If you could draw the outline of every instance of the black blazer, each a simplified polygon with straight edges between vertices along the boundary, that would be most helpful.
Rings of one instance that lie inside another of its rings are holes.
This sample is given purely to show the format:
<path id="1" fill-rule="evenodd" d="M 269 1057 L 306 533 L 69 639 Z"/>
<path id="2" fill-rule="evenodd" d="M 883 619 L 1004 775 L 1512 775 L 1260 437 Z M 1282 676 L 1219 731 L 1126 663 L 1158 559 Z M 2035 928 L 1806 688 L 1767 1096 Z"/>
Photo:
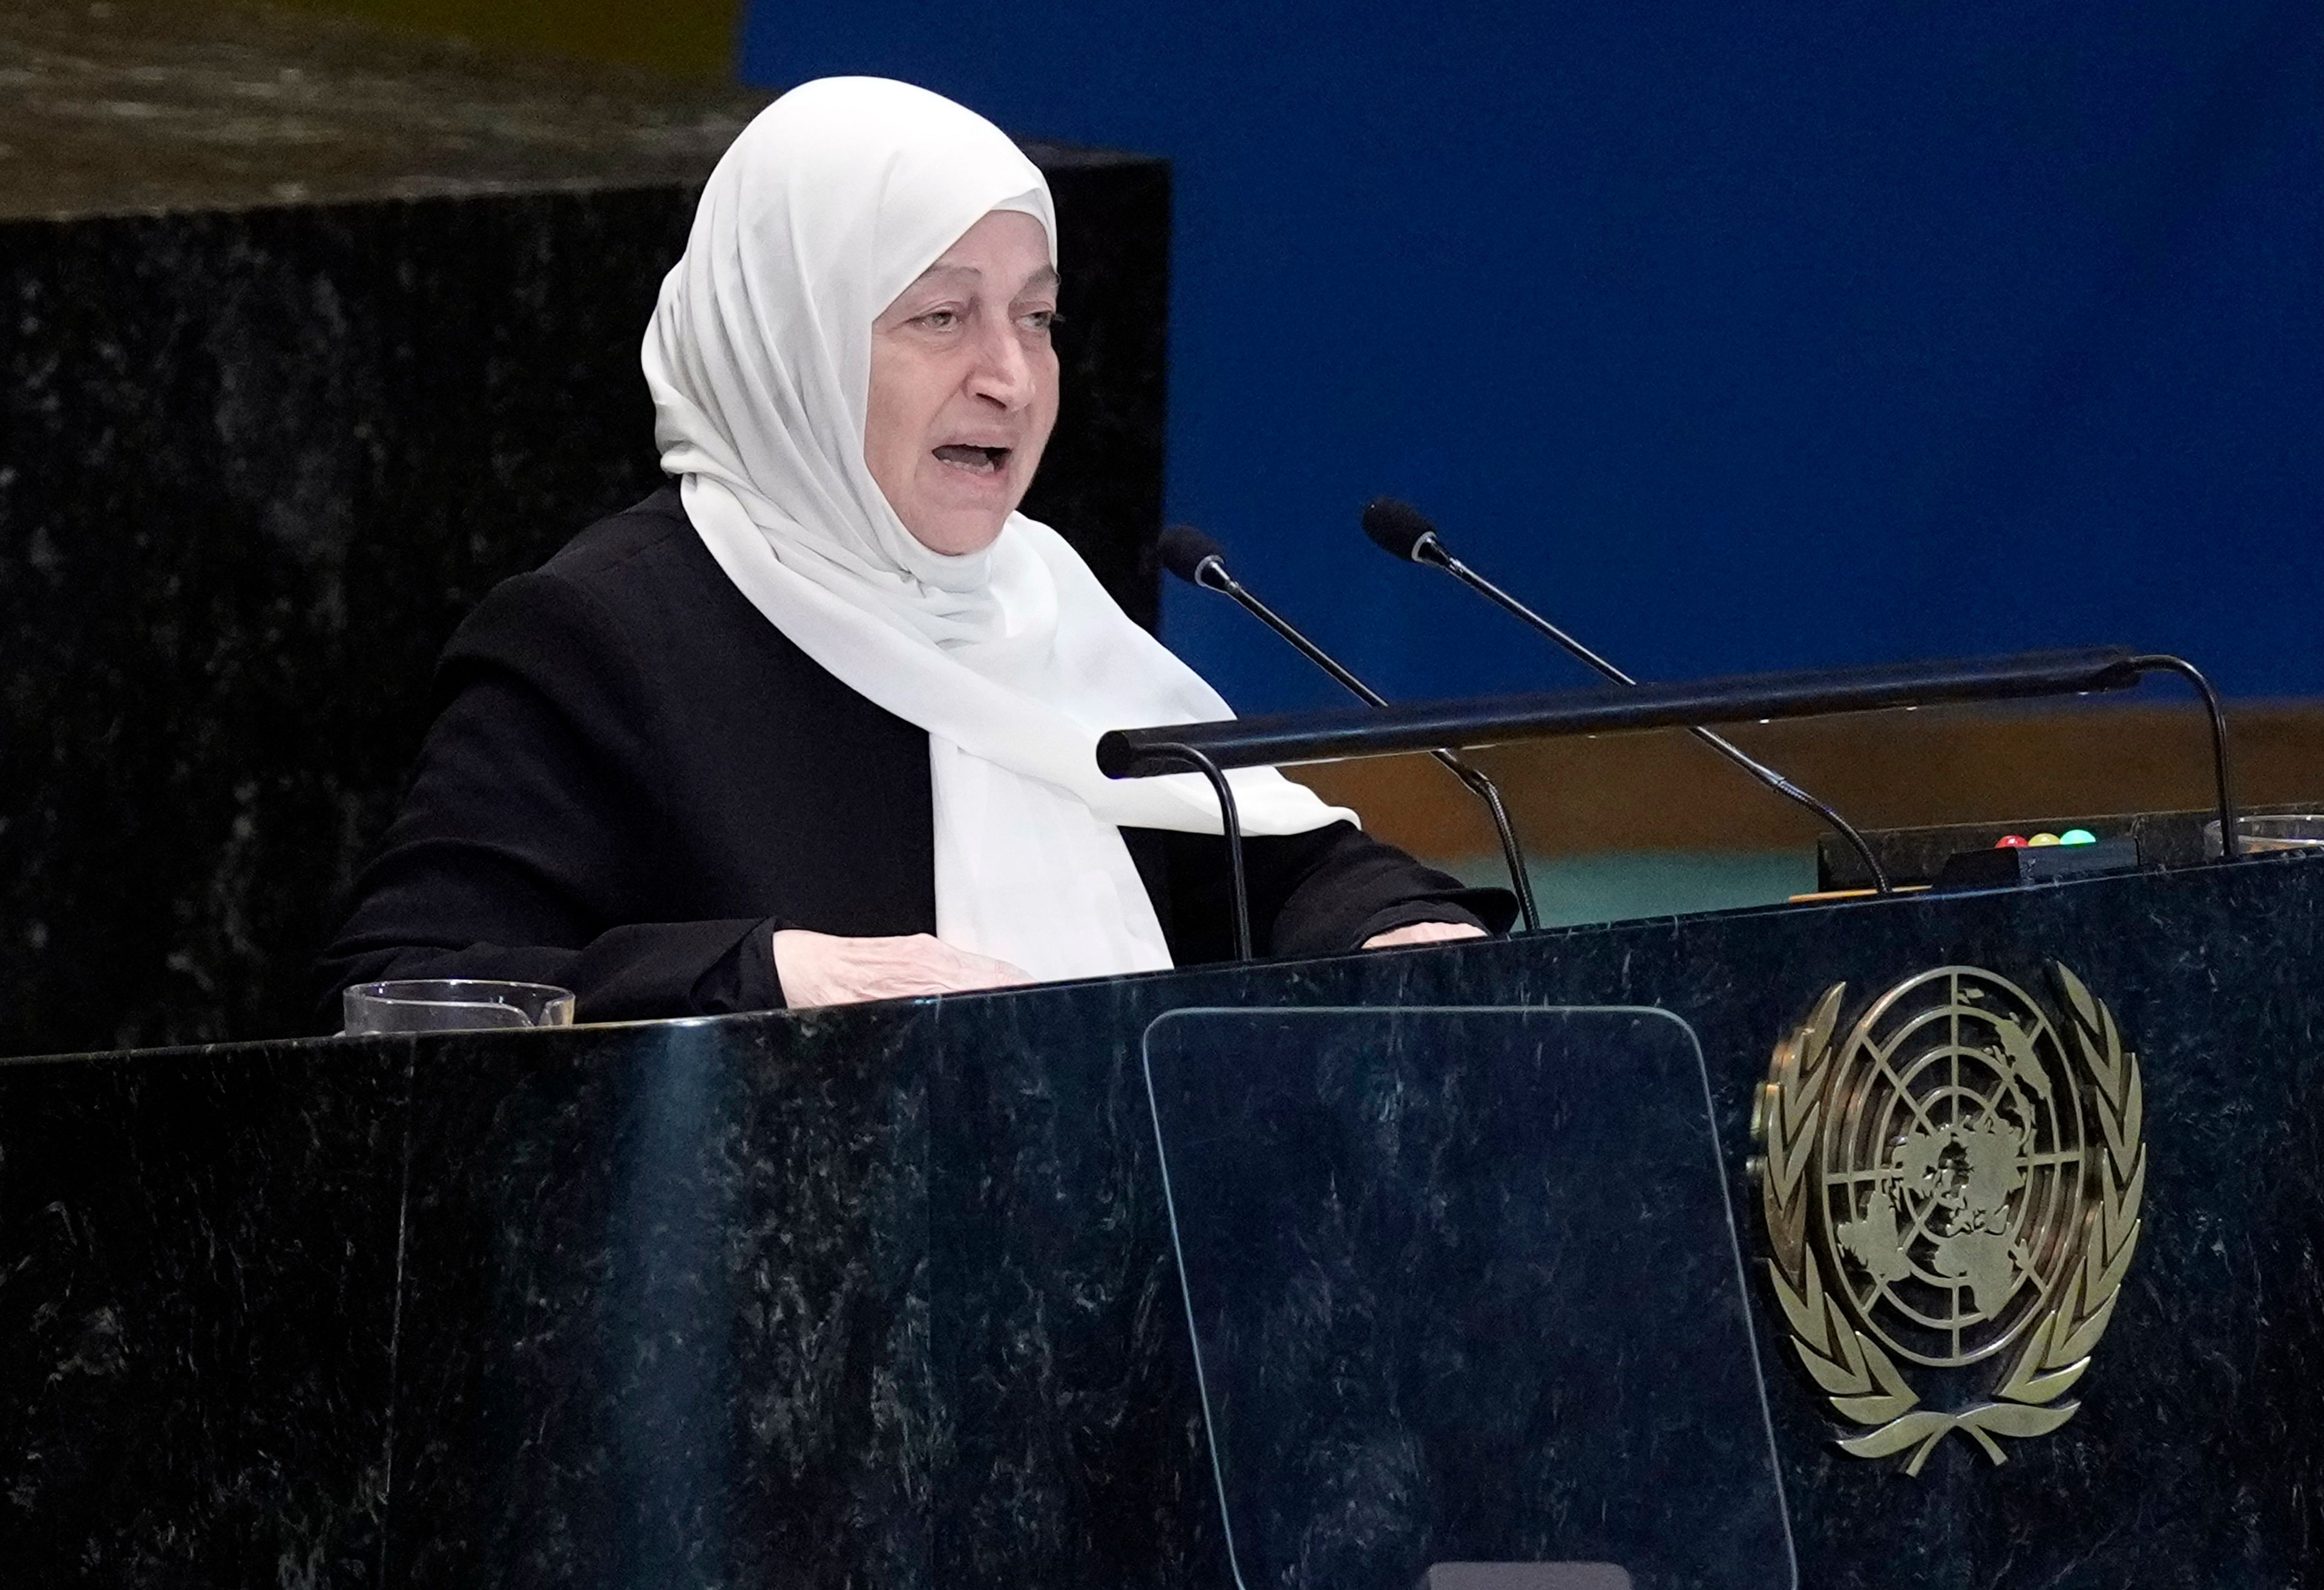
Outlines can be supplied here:
<path id="1" fill-rule="evenodd" d="M 555 984 L 575 990 L 585 1021 L 717 1012 L 780 1005 L 770 935 L 782 927 L 866 937 L 935 931 L 932 802 L 926 734 L 855 693 L 793 645 L 724 578 L 691 527 L 672 488 L 585 532 L 538 570 L 500 584 L 461 626 L 440 661 L 437 718 L 383 852 L 358 883 L 355 910 L 321 964 L 328 1016 L 346 985 L 391 977 L 481 976 Z M 1433 920 L 1506 929 L 1515 906 L 1505 891 L 1472 890 L 1342 823 L 1310 834 L 1246 842 L 1256 948 L 1273 956 L 1340 952 L 1392 927 Z M 1123 830 L 1178 964 L 1226 959 L 1231 952 L 1227 864 L 1217 837 Z"/>

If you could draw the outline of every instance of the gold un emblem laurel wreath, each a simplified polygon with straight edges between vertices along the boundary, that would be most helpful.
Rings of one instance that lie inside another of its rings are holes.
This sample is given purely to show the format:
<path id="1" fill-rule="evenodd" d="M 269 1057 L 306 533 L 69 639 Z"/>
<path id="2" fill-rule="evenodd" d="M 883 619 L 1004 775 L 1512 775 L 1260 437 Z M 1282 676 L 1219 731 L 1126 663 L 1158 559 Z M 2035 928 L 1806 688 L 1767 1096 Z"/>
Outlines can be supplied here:
<path id="1" fill-rule="evenodd" d="M 1877 1458 L 1912 1450 L 1904 1472 L 1915 1475 L 1946 1435 L 1964 1431 L 1997 1464 L 2006 1460 L 1997 1437 L 2025 1438 L 2055 1431 L 2080 1406 L 2061 1400 L 2081 1377 L 2107 1324 L 2137 1243 L 2145 1168 L 2141 1071 L 2108 1011 L 2069 969 L 2052 964 L 2062 1022 L 2016 985 L 1980 968 L 1946 966 L 1904 980 L 1877 999 L 1842 1038 L 1839 1024 L 1848 985 L 1836 984 L 1777 1049 L 1752 1123 L 1773 1289 L 1801 1362 L 1842 1419 L 1869 1429 L 1837 1443 L 1857 1457 Z M 1903 1364 L 1953 1373 L 1990 1360 L 2007 1368 L 1958 1410 L 1927 1407 Z"/>

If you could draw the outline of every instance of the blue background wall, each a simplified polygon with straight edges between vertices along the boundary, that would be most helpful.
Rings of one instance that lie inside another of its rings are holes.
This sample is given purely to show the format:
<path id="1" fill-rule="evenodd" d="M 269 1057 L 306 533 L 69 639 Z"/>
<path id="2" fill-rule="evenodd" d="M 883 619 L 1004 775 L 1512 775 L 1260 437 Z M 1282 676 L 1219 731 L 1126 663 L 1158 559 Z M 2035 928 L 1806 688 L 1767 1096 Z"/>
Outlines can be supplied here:
<path id="1" fill-rule="evenodd" d="M 985 7 L 756 0 L 745 16 L 742 75 L 769 88 L 841 70 L 899 75 L 954 96 L 1018 132 L 1158 152 L 1177 162 L 1170 508 L 1225 539 L 1243 573 L 1397 695 L 1571 681 L 1574 674 L 1437 577 L 1390 564 L 1356 530 L 1361 503 L 1392 492 L 1426 506 L 1457 548 L 1646 676 L 1689 674 L 2111 640 L 2187 652 L 2242 695 L 2324 692 L 2324 10 L 2315 0 L 1980 0 L 1859 6 L 1656 2 L 1498 6 L 1007 0 Z M 1179 587 L 1165 611 L 1169 638 L 1245 709 L 1328 700 L 1330 692 L 1220 601 Z"/>

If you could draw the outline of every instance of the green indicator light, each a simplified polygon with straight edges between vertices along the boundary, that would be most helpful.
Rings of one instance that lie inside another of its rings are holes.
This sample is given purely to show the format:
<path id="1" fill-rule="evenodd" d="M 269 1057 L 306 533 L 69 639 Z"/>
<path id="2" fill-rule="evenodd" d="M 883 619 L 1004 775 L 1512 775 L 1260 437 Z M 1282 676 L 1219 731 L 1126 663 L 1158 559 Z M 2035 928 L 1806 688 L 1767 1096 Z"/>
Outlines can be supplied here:
<path id="1" fill-rule="evenodd" d="M 2060 837 L 2059 844 L 2068 846 L 2094 844 L 2098 842 L 2095 835 L 2087 829 L 2074 828 L 2067 831 Z"/>

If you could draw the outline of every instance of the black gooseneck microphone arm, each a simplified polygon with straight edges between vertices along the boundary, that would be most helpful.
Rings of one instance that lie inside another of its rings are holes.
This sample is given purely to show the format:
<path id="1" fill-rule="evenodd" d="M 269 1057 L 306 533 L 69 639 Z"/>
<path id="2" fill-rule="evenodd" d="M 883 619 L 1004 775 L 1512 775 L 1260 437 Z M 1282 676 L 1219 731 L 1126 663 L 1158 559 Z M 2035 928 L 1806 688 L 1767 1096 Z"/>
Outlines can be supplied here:
<path id="1" fill-rule="evenodd" d="M 2172 654 L 2146 653 L 2132 657 L 2129 664 L 2140 673 L 2169 672 L 2179 675 L 2193 685 L 2206 711 L 2212 748 L 2217 803 L 2222 832 L 2222 855 L 2228 861 L 2240 857 L 2239 816 L 2235 795 L 2227 728 L 2219 696 L 2206 677 L 2190 661 Z"/>
<path id="2" fill-rule="evenodd" d="M 1379 499 L 1366 508 L 1362 520 L 1367 534 L 1386 551 L 1408 560 L 1441 569 L 1538 632 L 1603 677 L 1618 685 L 1635 685 L 1638 681 L 1450 553 L 1434 527 L 1417 509 L 1392 499 Z M 1687 731 L 1775 792 L 1809 810 L 1850 844 L 1865 864 L 1878 893 L 1889 893 L 1893 887 L 1885 869 L 1862 835 L 1831 806 L 1757 760 L 1719 734 L 1698 726 Z"/>
<path id="3" fill-rule="evenodd" d="M 1238 809 L 1227 775 L 1215 760 L 1201 749 L 1181 743 L 1165 742 L 1151 749 L 1177 763 L 1200 772 L 1211 784 L 1221 809 L 1222 830 L 1230 858 L 1233 937 L 1237 960 L 1247 962 L 1254 958 L 1244 851 Z"/>
<path id="4" fill-rule="evenodd" d="M 1228 596 L 1343 688 L 1372 707 L 1387 707 L 1387 700 L 1243 587 L 1225 568 L 1222 549 L 1208 534 L 1182 524 L 1164 532 L 1164 566 L 1191 584 Z M 1493 824 L 1526 931 L 1539 930 L 1540 920 L 1524 855 L 1498 788 L 1489 775 L 1447 750 L 1436 749 L 1428 753 L 1484 803 Z"/>

